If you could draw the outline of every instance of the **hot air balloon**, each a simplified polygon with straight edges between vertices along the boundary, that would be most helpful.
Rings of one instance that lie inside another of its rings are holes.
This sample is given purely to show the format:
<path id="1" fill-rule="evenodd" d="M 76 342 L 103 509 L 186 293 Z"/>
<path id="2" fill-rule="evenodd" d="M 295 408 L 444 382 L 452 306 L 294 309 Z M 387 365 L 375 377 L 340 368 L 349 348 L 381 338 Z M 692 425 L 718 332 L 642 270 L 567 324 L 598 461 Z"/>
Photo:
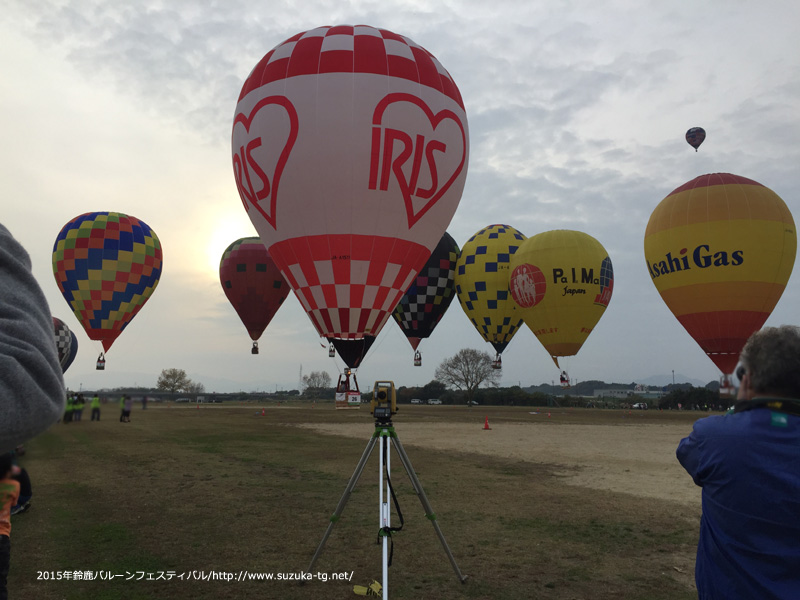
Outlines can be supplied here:
<path id="1" fill-rule="evenodd" d="M 762 327 L 781 296 L 792 271 L 796 252 L 796 233 L 792 216 L 784 201 L 770 189 L 750 179 L 726 173 L 700 175 L 674 190 L 653 211 L 645 232 L 644 249 L 648 269 L 652 280 L 668 307 L 723 374 L 734 373 L 740 352 L 749 336 Z"/>
<path id="2" fill-rule="evenodd" d="M 469 150 L 467 119 L 460 93 L 451 77 L 434 56 L 405 36 L 364 25 L 321 27 L 292 36 L 267 53 L 248 76 L 241 91 L 234 116 L 232 136 L 233 171 L 241 200 L 262 240 L 320 335 L 329 339 L 349 367 L 357 368 L 368 348 L 440 240 L 460 200 L 466 176 Z"/>
<path id="3" fill-rule="evenodd" d="M 134 217 L 115 212 L 94 212 L 81 215 L 71 220 L 62 228 L 55 242 L 52 259 L 54 276 L 63 296 L 91 339 L 102 342 L 105 353 L 150 297 L 158 283 L 162 267 L 162 251 L 159 239 L 149 226 Z M 102 369 L 105 359 L 102 351 L 98 360 L 98 369 Z"/>
<path id="4" fill-rule="evenodd" d="M 220 281 L 226 296 L 236 311 L 253 341 L 252 354 L 258 354 L 258 340 L 289 293 L 289 288 L 279 270 L 258 237 L 247 237 L 233 242 L 225 251 L 221 259 L 219 271 Z"/>
<path id="5" fill-rule="evenodd" d="M 558 357 L 576 355 L 604 312 L 611 298 L 614 282 L 613 267 L 607 252 L 595 238 L 583 232 L 567 230 L 556 230 L 542 233 L 528 238 L 512 258 L 509 285 L 510 293 L 526 323 L 559 367 Z M 566 371 L 561 371 L 561 384 L 569 387 L 569 377 Z"/>
<path id="6" fill-rule="evenodd" d="M 54 333 L 59 362 L 63 372 L 65 372 L 71 363 L 70 357 L 72 353 L 72 346 L 74 335 L 65 323 L 60 318 L 52 317 L 54 329 Z"/>
<path id="7" fill-rule="evenodd" d="M 472 236 L 463 247 L 457 263 L 455 279 L 456 291 L 463 310 L 484 340 L 492 344 L 497 353 L 494 365 L 496 369 L 501 367 L 501 354 L 522 324 L 522 317 L 510 295 L 508 286 L 511 258 L 526 238 L 519 231 L 507 225 L 495 224 L 482 229 Z"/>
<path id="8" fill-rule="evenodd" d="M 421 354 L 418 347 L 422 339 L 428 338 L 447 310 L 455 295 L 454 275 L 459 254 L 459 248 L 455 241 L 449 234 L 445 233 L 424 266 L 399 302 L 392 315 L 406 336 L 415 352 L 414 361 L 415 366 L 421 366 Z"/>
<path id="9" fill-rule="evenodd" d="M 70 350 L 66 363 L 63 368 L 64 373 L 70 367 L 74 360 L 77 354 L 78 348 L 78 341 L 76 336 L 74 332 L 70 330 L 71 341 Z"/>
<path id="10" fill-rule="evenodd" d="M 694 148 L 696 152 L 705 139 L 706 133 L 704 129 L 700 127 L 691 127 L 686 133 L 685 137 L 688 144 Z"/>

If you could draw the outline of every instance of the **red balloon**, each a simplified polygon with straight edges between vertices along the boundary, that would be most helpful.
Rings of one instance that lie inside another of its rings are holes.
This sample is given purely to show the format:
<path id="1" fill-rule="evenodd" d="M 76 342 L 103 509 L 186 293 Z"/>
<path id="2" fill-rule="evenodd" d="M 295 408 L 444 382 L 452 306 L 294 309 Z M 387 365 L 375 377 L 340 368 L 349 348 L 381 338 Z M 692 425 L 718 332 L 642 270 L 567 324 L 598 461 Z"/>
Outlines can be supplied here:
<path id="1" fill-rule="evenodd" d="M 279 270 L 258 237 L 241 238 L 230 245 L 223 254 L 220 264 L 220 281 L 224 291 L 246 328 L 252 340 L 257 341 L 287 296 L 290 290 Z"/>

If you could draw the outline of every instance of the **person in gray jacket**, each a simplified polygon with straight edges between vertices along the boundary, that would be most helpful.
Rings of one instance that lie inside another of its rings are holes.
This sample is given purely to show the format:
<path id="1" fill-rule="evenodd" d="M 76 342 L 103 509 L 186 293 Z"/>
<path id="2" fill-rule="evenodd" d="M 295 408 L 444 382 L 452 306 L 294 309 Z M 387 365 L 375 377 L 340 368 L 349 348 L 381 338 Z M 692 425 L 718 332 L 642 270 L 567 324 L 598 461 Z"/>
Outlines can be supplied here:
<path id="1" fill-rule="evenodd" d="M 44 431 L 63 415 L 65 400 L 65 389 L 54 337 L 52 316 L 42 291 L 32 275 L 29 256 L 6 228 L 0 225 L 0 453 L 11 451 L 18 445 Z"/>

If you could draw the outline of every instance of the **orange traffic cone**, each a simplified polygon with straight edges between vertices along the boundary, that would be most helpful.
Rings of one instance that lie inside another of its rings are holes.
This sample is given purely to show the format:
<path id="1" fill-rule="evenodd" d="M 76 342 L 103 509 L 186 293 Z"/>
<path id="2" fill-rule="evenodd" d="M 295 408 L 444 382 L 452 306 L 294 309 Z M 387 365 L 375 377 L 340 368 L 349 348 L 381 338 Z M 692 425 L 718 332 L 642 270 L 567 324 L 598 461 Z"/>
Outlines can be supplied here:
<path id="1" fill-rule="evenodd" d="M 483 429 L 484 430 L 491 430 L 488 420 L 488 414 L 485 418 L 485 423 Z"/>
<path id="2" fill-rule="evenodd" d="M 199 411 L 199 401 L 196 405 L 196 407 Z"/>
<path id="3" fill-rule="evenodd" d="M 265 416 L 265 410 L 263 407 L 262 410 L 261 416 Z"/>
<path id="4" fill-rule="evenodd" d="M 548 413 L 548 418 L 552 417 L 551 416 L 551 414 L 549 411 Z"/>

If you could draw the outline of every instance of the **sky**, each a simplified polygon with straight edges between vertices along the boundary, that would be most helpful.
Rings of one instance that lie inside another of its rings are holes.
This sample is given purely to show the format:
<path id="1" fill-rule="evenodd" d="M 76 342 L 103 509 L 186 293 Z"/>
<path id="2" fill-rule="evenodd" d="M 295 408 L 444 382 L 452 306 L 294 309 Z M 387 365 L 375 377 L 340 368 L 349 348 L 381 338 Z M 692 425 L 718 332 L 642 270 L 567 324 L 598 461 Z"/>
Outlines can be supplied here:
<path id="1" fill-rule="evenodd" d="M 798 2 L 523 1 L 328 1 L 124 2 L 4 0 L 0 4 L 0 132 L 0 220 L 27 249 L 53 314 L 63 319 L 79 338 L 79 354 L 64 378 L 72 390 L 131 385 L 154 386 L 162 368 L 181 368 L 211 391 L 271 391 L 297 388 L 300 374 L 323 370 L 335 377 L 343 364 L 329 357 L 297 299 L 290 295 L 261 339 L 261 355 L 251 356 L 249 338 L 221 289 L 218 274 L 219 257 L 231 241 L 256 234 L 237 194 L 230 158 L 230 131 L 238 95 L 246 76 L 265 53 L 291 35 L 322 25 L 365 23 L 406 35 L 438 57 L 460 88 L 470 123 L 470 161 L 463 197 L 448 230 L 460 245 L 485 225 L 505 222 L 528 236 L 556 228 L 588 232 L 605 246 L 614 264 L 615 286 L 610 305 L 578 355 L 567 362 L 573 379 L 631 382 L 658 374 L 712 381 L 720 374 L 663 303 L 647 272 L 642 241 L 650 213 L 673 189 L 703 173 L 730 172 L 756 180 L 778 193 L 798 219 L 800 212 L 800 64 L 796 31 L 800 10 Z M 76 215 L 97 210 L 119 211 L 144 219 L 158 234 L 165 254 L 159 288 L 108 353 L 105 372 L 93 369 L 100 346 L 87 337 L 58 291 L 51 269 L 52 245 L 62 226 Z M 412 350 L 395 322 L 389 320 L 358 373 L 364 388 L 377 379 L 393 379 L 397 385 L 421 385 L 430 381 L 439 362 L 467 346 L 492 352 L 455 301 L 430 339 L 422 342 L 423 367 L 412 367 Z M 557 379 L 558 371 L 533 334 L 523 327 L 505 351 L 501 385 L 532 385 Z M 800 276 L 795 272 L 767 325 L 799 324 Z M 686 129 L 702 125 L 709 135 L 697 154 L 683 141 Z"/>

